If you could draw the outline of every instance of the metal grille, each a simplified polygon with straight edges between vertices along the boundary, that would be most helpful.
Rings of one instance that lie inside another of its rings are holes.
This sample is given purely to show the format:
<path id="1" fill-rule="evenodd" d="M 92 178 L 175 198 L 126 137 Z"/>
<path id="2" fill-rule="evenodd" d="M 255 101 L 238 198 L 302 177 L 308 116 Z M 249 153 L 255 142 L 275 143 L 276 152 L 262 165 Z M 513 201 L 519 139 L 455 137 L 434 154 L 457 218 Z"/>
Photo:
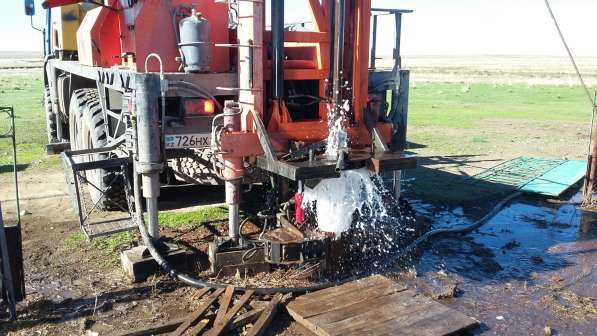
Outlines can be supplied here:
<path id="1" fill-rule="evenodd" d="M 84 151 L 67 151 L 63 153 L 63 160 L 65 167 L 65 178 L 68 185 L 73 207 L 79 218 L 81 228 L 88 239 L 104 236 L 135 229 L 137 225 L 132 212 L 134 208 L 128 173 L 129 158 L 117 158 L 90 162 L 76 163 L 80 161 L 77 157 L 86 156 L 91 153 L 98 153 L 102 150 L 86 150 Z M 118 182 L 119 177 L 115 176 L 103 190 L 88 179 L 85 173 L 96 169 L 103 169 L 115 171 L 119 171 L 124 181 L 126 199 L 128 203 L 128 209 L 122 205 L 107 198 L 105 192 Z M 107 201 L 117 211 L 103 211 L 98 205 L 103 201 Z M 100 199 L 94 202 L 91 198 L 89 192 L 93 188 L 101 193 Z"/>
<path id="2" fill-rule="evenodd" d="M 519 189 L 534 179 L 544 174 L 567 161 L 563 160 L 551 160 L 538 158 L 520 157 L 503 163 L 473 176 L 470 182 L 472 184 L 492 184 Z"/>

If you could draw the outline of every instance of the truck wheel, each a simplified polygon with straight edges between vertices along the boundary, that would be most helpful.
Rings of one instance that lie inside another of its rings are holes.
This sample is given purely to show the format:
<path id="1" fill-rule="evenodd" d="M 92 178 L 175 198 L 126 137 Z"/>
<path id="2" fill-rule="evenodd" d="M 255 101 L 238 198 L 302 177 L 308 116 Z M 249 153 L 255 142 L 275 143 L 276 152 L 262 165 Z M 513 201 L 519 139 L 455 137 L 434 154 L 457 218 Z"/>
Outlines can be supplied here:
<path id="1" fill-rule="evenodd" d="M 171 165 L 176 179 L 182 182 L 193 184 L 208 185 L 219 185 L 223 184 L 223 180 L 219 179 L 213 170 L 212 163 L 210 159 L 211 151 L 210 149 L 195 149 L 193 150 L 188 150 L 187 156 L 176 159 L 174 163 Z"/>
<path id="2" fill-rule="evenodd" d="M 51 144 L 57 142 L 57 131 L 55 113 L 53 112 L 50 95 L 50 90 L 46 87 L 44 90 L 44 105 L 46 120 L 47 129 L 48 143 Z"/>
<path id="3" fill-rule="evenodd" d="M 81 122 L 83 119 L 83 114 L 89 101 L 96 99 L 98 99 L 97 94 L 97 90 L 93 89 L 78 89 L 73 92 L 69 105 L 69 131 L 71 150 L 82 149 L 80 142 L 80 131 L 82 126 Z"/>
<path id="4" fill-rule="evenodd" d="M 71 101 L 71 108 L 78 104 L 78 109 L 71 109 L 70 112 L 78 112 L 75 118 L 75 125 L 81 125 L 75 127 L 76 131 L 74 138 L 77 144 L 77 149 L 91 149 L 105 147 L 107 144 L 107 137 L 104 116 L 100 102 L 98 97 L 97 90 L 91 89 L 76 90 Z M 93 203 L 98 203 L 99 210 L 121 210 L 116 203 L 126 210 L 127 204 L 124 189 L 124 179 L 120 173 L 101 169 L 91 170 L 86 172 L 86 179 L 96 187 L 88 186 L 90 197 Z M 95 161 L 109 158 L 109 154 L 92 154 L 85 159 L 88 161 Z"/>

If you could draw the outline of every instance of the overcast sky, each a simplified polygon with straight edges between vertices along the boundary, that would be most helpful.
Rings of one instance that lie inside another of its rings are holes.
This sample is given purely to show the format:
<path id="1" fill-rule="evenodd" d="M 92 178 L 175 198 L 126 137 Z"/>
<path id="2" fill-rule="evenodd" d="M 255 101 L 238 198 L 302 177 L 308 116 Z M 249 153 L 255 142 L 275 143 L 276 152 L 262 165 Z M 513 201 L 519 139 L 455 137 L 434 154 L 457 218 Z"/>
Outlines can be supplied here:
<path id="1" fill-rule="evenodd" d="M 405 15 L 403 32 L 403 55 L 475 55 L 492 54 L 515 55 L 564 55 L 564 51 L 549 17 L 543 0 L 373 0 L 375 7 L 414 9 L 416 13 Z M 593 41 L 597 28 L 597 0 L 550 0 L 574 54 L 581 56 L 597 56 L 597 44 Z M 41 35 L 29 27 L 29 19 L 24 15 L 23 0 L 0 0 L 0 7 L 0 51 L 30 51 L 41 50 Z M 301 13 L 307 0 L 286 0 L 289 16 L 288 20 L 299 21 L 305 19 Z M 394 33 L 388 24 L 386 29 L 381 29 L 381 39 L 393 38 Z M 34 22 L 40 27 L 44 21 L 43 11 L 39 8 Z M 42 0 L 37 0 L 36 5 L 40 7 Z"/>

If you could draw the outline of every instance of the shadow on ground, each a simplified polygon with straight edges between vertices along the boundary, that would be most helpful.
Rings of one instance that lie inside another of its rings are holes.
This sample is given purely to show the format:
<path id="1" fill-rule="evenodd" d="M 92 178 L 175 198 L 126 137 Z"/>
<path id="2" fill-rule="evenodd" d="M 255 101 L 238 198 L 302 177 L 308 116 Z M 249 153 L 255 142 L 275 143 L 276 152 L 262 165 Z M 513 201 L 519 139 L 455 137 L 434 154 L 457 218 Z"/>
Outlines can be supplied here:
<path id="1" fill-rule="evenodd" d="M 155 286 L 144 286 L 102 293 L 96 297 L 85 297 L 73 299 L 69 299 L 59 302 L 48 300 L 40 300 L 32 302 L 27 306 L 20 306 L 18 311 L 27 311 L 27 316 L 20 316 L 18 320 L 12 323 L 3 323 L 0 327 L 0 332 L 15 332 L 27 328 L 31 328 L 41 325 L 54 324 L 58 325 L 70 321 L 93 316 L 112 311 L 116 305 L 128 304 L 143 301 L 157 295 L 161 295 L 173 292 L 182 285 L 171 281 L 160 283 Z"/>
<path id="2" fill-rule="evenodd" d="M 0 174 L 11 173 L 14 171 L 14 168 L 12 164 L 8 165 L 0 165 Z M 20 172 L 25 170 L 31 165 L 27 164 L 17 164 L 17 172 Z"/>

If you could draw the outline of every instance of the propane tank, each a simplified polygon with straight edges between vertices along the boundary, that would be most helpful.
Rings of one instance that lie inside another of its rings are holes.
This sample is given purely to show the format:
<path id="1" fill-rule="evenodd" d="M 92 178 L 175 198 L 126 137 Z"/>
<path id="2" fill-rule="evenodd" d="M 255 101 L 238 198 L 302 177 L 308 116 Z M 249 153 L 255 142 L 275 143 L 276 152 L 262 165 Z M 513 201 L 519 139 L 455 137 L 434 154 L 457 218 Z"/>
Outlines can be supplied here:
<path id="1" fill-rule="evenodd" d="M 199 13 L 192 9 L 192 15 L 181 20 L 179 24 L 180 44 L 185 72 L 206 72 L 210 71 L 212 60 L 212 55 L 213 43 L 211 39 L 211 28 L 209 22 Z"/>

